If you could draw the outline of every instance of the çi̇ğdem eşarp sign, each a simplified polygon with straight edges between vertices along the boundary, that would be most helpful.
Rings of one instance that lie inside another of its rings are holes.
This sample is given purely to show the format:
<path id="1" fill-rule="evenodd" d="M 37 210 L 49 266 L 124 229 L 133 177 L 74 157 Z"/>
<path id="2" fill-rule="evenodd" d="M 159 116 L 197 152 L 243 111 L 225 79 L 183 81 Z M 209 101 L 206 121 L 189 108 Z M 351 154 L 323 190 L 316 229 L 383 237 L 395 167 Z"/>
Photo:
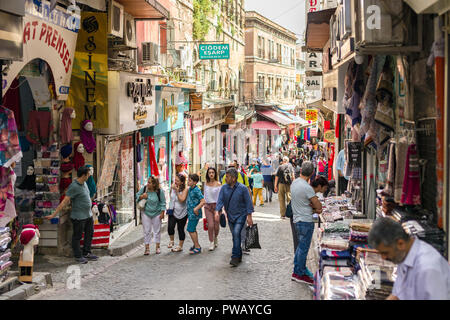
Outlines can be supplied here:
<path id="1" fill-rule="evenodd" d="M 199 47 L 199 58 L 203 60 L 212 59 L 229 59 L 230 57 L 230 53 L 229 44 L 200 44 Z"/>

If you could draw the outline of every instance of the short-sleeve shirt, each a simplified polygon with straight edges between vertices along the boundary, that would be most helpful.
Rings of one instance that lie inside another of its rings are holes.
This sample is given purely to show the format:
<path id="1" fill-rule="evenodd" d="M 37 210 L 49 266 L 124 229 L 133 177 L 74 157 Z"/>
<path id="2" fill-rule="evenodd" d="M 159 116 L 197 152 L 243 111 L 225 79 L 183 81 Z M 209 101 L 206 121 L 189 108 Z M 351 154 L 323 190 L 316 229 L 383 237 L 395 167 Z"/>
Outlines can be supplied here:
<path id="1" fill-rule="evenodd" d="M 289 163 L 280 165 L 277 171 L 276 176 L 278 176 L 279 179 L 279 183 L 286 184 L 287 184 L 287 181 L 285 181 L 284 176 L 284 172 L 287 166 L 291 175 L 291 180 L 293 175 L 294 177 L 294 170 L 291 164 Z"/>
<path id="2" fill-rule="evenodd" d="M 252 174 L 253 182 L 253 187 L 258 189 L 259 188 L 263 188 L 263 175 L 262 177 L 261 173 L 255 173 L 257 174 Z"/>
<path id="3" fill-rule="evenodd" d="M 295 180 L 291 185 L 291 202 L 293 214 L 293 223 L 302 222 L 313 222 L 313 210 L 310 205 L 311 201 L 311 198 L 315 197 L 316 195 L 313 189 L 304 179 L 300 178 Z"/>
<path id="4" fill-rule="evenodd" d="M 80 184 L 76 178 L 70 185 L 66 192 L 66 196 L 70 197 L 72 205 L 71 219 L 78 220 L 83 220 L 92 217 L 92 212 L 91 210 L 92 204 L 90 196 L 90 192 L 88 187 L 86 183 Z"/>
<path id="5" fill-rule="evenodd" d="M 196 186 L 194 187 L 190 187 L 189 190 L 187 198 L 187 206 L 188 218 L 192 220 L 201 218 L 201 212 L 199 209 L 199 213 L 197 216 L 194 212 L 194 208 L 198 206 L 203 198 L 204 198 L 202 193 L 200 189 Z"/>
<path id="6" fill-rule="evenodd" d="M 246 175 L 241 172 L 238 172 L 238 177 L 237 182 L 238 182 L 245 185 L 247 187 L 249 187 L 249 183 L 248 178 Z M 222 179 L 222 185 L 225 185 L 226 183 L 226 175 L 224 175 Z"/>

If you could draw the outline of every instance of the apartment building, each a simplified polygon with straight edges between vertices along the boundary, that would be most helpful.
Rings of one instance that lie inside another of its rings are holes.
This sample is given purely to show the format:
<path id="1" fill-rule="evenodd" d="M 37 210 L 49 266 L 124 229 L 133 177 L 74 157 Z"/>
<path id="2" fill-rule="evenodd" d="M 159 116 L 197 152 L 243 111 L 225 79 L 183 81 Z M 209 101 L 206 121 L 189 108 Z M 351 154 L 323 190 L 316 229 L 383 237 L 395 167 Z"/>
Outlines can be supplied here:
<path id="1" fill-rule="evenodd" d="M 245 16 L 245 61 L 244 102 L 249 105 L 253 105 L 259 103 L 270 103 L 280 105 L 295 105 L 296 59 L 296 44 L 297 38 L 295 34 L 258 13 L 254 11 L 248 11 Z"/>

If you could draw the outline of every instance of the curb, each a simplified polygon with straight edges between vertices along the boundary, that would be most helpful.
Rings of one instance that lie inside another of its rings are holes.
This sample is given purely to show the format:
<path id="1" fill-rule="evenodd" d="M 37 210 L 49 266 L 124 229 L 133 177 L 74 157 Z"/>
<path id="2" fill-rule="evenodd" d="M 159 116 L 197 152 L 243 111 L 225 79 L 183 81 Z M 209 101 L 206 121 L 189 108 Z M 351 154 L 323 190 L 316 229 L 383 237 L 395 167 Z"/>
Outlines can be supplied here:
<path id="1" fill-rule="evenodd" d="M 144 238 L 143 234 L 136 239 L 126 244 L 124 244 L 120 246 L 109 248 L 107 249 L 110 256 L 120 256 L 124 255 L 130 251 L 140 246 L 144 243 Z M 161 235 L 163 232 L 167 232 L 167 222 L 163 222 L 161 226 Z M 135 230 L 139 228 L 139 225 L 138 225 Z M 127 234 L 123 236 L 125 236 L 129 234 L 128 232 Z M 129 231 L 132 232 L 134 231 Z"/>
<path id="2" fill-rule="evenodd" d="M 25 300 L 30 297 L 48 288 L 53 286 L 52 278 L 50 273 L 34 272 L 33 277 L 33 282 L 30 284 L 26 283 L 22 284 L 18 287 L 4 294 L 0 295 L 0 300 Z M 10 274 L 14 276 L 18 276 L 18 272 L 11 272 Z"/>

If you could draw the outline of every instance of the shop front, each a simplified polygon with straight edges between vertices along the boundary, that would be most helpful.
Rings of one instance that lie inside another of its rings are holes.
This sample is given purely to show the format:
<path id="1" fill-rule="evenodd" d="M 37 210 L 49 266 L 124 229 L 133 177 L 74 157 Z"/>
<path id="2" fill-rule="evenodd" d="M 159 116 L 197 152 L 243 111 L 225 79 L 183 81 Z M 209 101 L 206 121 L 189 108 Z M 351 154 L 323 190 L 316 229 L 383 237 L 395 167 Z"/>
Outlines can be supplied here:
<path id="1" fill-rule="evenodd" d="M 181 142 L 179 130 L 183 130 L 185 123 L 184 112 L 189 110 L 189 95 L 184 89 L 167 86 L 156 86 L 155 104 L 156 106 L 156 124 L 153 131 L 155 153 L 159 176 L 160 185 L 166 192 L 166 199 L 169 199 L 168 194 L 169 189 L 173 180 L 173 176 L 175 171 L 175 161 L 180 154 L 178 142 Z M 184 154 L 188 148 L 181 148 L 182 156 L 187 159 Z"/>
<path id="2" fill-rule="evenodd" d="M 100 130 L 98 140 L 101 147 L 98 152 L 99 170 L 96 202 L 110 207 L 113 235 L 115 239 L 130 226 L 135 225 L 139 222 L 135 202 L 135 195 L 138 189 L 142 184 L 142 177 L 148 167 L 142 164 L 145 162 L 143 155 L 149 155 L 145 150 L 140 130 L 151 128 L 155 125 L 155 88 L 153 84 L 155 80 L 153 76 L 116 71 L 108 71 L 108 118 L 109 128 Z"/>
<path id="3" fill-rule="evenodd" d="M 39 249 L 42 252 L 62 253 L 67 242 L 67 228 L 68 217 L 67 213 L 48 222 L 44 217 L 51 214 L 59 204 L 62 192 L 59 187 L 61 167 L 60 151 L 64 137 L 72 141 L 72 136 L 63 134 L 60 129 L 60 120 L 65 111 L 66 102 L 71 85 L 71 74 L 80 23 L 79 19 L 68 14 L 65 8 L 56 5 L 53 14 L 64 19 L 52 19 L 47 14 L 50 2 L 44 1 L 38 5 L 31 0 L 25 1 L 21 39 L 23 50 L 22 60 L 13 61 L 4 72 L 2 84 L 2 115 L 8 118 L 8 134 L 7 145 L 1 150 L 9 150 L 2 157 L 2 182 L 8 177 L 13 177 L 11 169 L 14 168 L 16 183 L 9 180 L 11 198 L 1 200 L 16 202 L 5 212 L 0 212 L 0 227 L 9 226 L 13 235 L 11 248 L 17 252 L 22 248 L 18 239 L 23 224 L 32 224 L 39 225 L 40 232 Z"/>

